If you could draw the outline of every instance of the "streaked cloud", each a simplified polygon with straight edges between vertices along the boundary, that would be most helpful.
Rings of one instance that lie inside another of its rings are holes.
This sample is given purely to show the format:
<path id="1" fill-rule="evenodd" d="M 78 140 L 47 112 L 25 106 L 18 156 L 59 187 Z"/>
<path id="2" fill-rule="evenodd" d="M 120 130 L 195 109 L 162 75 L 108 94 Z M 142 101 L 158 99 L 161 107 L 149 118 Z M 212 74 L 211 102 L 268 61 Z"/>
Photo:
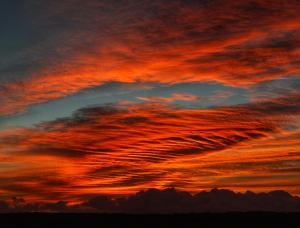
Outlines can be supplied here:
<path id="1" fill-rule="evenodd" d="M 199 98 L 201 97 L 195 95 L 183 93 L 175 93 L 168 97 L 136 97 L 140 100 L 150 102 L 162 102 L 171 103 L 175 101 L 193 101 L 191 102 L 197 101 L 202 98 Z"/>
<path id="2" fill-rule="evenodd" d="M 100 85 L 108 81 L 131 82 L 136 81 L 170 83 L 205 81 L 212 80 L 236 86 L 247 86 L 279 78 L 288 77 L 299 74 L 299 13 L 300 6 L 298 0 L 280 1 L 218 1 L 147 1 L 132 1 L 127 4 L 118 4 L 112 1 L 90 1 L 86 3 L 65 0 L 58 3 L 43 4 L 33 0 L 23 6 L 24 28 L 36 32 L 37 42 L 30 42 L 19 52 L 4 59 L 1 74 L 1 103 L 6 104 L 1 106 L 0 112 L 4 115 L 24 110 L 30 105 L 47 101 L 73 94 L 85 88 Z"/>
<path id="3" fill-rule="evenodd" d="M 175 1 L 147 0 L 143 1 L 79 0 L 43 1 L 29 0 L 24 2 L 3 1 L 1 9 L 0 65 L 0 189 L 1 199 L 14 198 L 10 205 L 0 201 L 0 210 L 15 204 L 35 208 L 36 205 L 24 203 L 41 201 L 45 210 L 69 210 L 68 202 L 87 207 L 90 199 L 101 194 L 110 195 L 103 200 L 108 204 L 114 195 L 129 195 L 144 189 L 173 187 L 193 193 L 215 187 L 227 188 L 237 191 L 270 191 L 281 189 L 300 196 L 299 174 L 300 160 L 300 96 L 299 92 L 300 66 L 300 0 L 249 0 L 241 1 L 227 0 Z"/>
<path id="4" fill-rule="evenodd" d="M 289 155 L 284 159 L 280 157 L 278 147 L 272 146 L 270 151 L 275 153 L 273 158 L 266 156 L 266 160 L 260 161 L 256 152 L 250 150 L 240 149 L 241 152 L 231 153 L 237 148 L 249 145 L 251 147 L 258 145 L 261 140 L 270 140 L 278 135 L 285 134 L 286 130 L 300 114 L 299 95 L 293 97 L 293 101 L 287 96 L 259 103 L 222 107 L 211 109 L 191 109 L 175 107 L 160 103 L 144 103 L 138 105 L 89 107 L 78 110 L 72 117 L 58 119 L 54 121 L 41 123 L 34 128 L 12 129 L 1 132 L 0 147 L 7 163 L 14 166 L 1 168 L 1 179 L 5 178 L 0 187 L 5 195 L 20 194 L 38 198 L 51 198 L 51 195 L 35 192 L 34 189 L 45 188 L 40 185 L 47 185 L 50 192 L 61 199 L 76 198 L 81 198 L 96 191 L 113 194 L 125 194 L 149 187 L 155 187 L 174 186 L 193 191 L 223 184 L 229 187 L 242 187 L 244 183 L 233 180 L 241 180 L 243 174 L 253 188 L 267 189 L 271 186 L 276 186 L 271 177 L 275 174 L 271 164 L 279 165 L 286 161 L 285 170 L 278 169 L 276 180 L 283 183 L 285 178 L 287 182 L 293 181 L 297 174 L 298 163 L 288 164 L 291 159 Z M 266 167 L 264 175 L 252 173 L 260 169 L 253 169 L 251 159 L 257 159 L 257 167 Z M 299 148 L 299 144 L 290 143 L 286 153 L 291 152 L 291 148 Z M 224 172 L 227 158 L 231 173 Z M 39 169 L 44 169 L 44 174 L 32 175 Z M 257 177 L 264 181 L 260 186 L 257 181 Z M 269 185 L 264 179 L 270 180 L 274 184 Z M 282 183 L 282 189 L 291 189 Z M 235 165 L 235 158 L 238 154 L 238 164 Z M 296 163 L 299 154 L 292 158 Z M 47 181 L 47 176 L 57 176 Z M 244 156 L 248 158 L 244 161 L 239 160 Z M 239 175 L 234 174 L 237 166 Z M 244 174 L 242 167 L 247 167 Z M 267 150 L 262 155 L 268 155 Z M 289 141 L 294 139 L 288 136 Z M 215 161 L 214 156 L 219 157 Z M 75 193 L 72 188 L 76 189 Z"/>

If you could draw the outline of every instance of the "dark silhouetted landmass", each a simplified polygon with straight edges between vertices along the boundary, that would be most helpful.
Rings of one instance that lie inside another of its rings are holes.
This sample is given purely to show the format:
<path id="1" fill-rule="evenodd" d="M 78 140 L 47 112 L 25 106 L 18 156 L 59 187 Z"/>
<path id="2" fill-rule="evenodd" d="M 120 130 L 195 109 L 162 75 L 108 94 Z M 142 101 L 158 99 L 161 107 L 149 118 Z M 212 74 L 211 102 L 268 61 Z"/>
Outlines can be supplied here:
<path id="1" fill-rule="evenodd" d="M 0 212 L 4 213 L 27 212 L 50 212 L 73 213 L 114 213 L 137 214 L 171 214 L 178 213 L 182 214 L 197 213 L 214 213 L 237 212 L 300 212 L 300 198 L 291 195 L 287 192 L 279 190 L 273 191 L 266 193 L 256 193 L 248 191 L 244 193 L 236 193 L 230 190 L 222 189 L 213 189 L 209 192 L 203 191 L 193 195 L 187 192 L 177 190 L 173 188 L 169 188 L 162 190 L 154 189 L 150 189 L 136 193 L 127 197 L 114 198 L 110 196 L 100 195 L 92 198 L 80 204 L 69 206 L 67 202 L 61 201 L 54 203 L 42 203 L 44 204 L 26 202 L 22 199 L 14 199 L 13 204 L 4 201 L 0 202 Z"/>

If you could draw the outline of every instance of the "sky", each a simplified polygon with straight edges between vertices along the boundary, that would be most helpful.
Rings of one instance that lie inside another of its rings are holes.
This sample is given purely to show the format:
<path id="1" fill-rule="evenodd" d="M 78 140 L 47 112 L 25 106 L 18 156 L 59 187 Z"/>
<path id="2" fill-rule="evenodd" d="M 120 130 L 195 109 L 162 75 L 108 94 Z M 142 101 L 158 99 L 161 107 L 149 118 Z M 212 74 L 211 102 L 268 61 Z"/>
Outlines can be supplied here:
<path id="1" fill-rule="evenodd" d="M 169 187 L 193 193 L 214 188 L 224 188 L 239 191 L 267 192 L 280 189 L 300 197 L 300 0 L 185 0 L 124 0 L 119 1 L 103 0 L 65 0 L 57 1 L 43 0 L 1 0 L 0 7 L 0 200 L 18 196 L 31 202 L 54 202 L 60 200 L 77 203 L 98 195 L 125 196 L 151 188 L 164 189 Z"/>

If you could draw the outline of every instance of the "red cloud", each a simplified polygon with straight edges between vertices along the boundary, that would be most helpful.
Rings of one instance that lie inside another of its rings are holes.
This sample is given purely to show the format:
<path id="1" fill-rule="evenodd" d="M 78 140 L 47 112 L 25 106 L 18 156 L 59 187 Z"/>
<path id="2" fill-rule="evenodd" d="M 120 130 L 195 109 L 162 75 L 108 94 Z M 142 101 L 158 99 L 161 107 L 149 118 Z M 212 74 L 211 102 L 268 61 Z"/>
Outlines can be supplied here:
<path id="1" fill-rule="evenodd" d="M 47 26 L 49 21 L 59 18 L 76 23 L 76 27 L 67 25 L 62 36 L 49 37 L 49 42 L 36 47 L 28 57 L 48 49 L 52 39 L 58 43 L 51 61 L 47 59 L 38 61 L 41 66 L 23 78 L 14 82 L 5 82 L 0 86 L 1 102 L 0 114 L 7 114 L 22 110 L 29 105 L 55 99 L 75 93 L 84 88 L 103 84 L 108 81 L 130 82 L 139 81 L 154 81 L 168 83 L 188 82 L 213 80 L 236 86 L 246 86 L 265 81 L 297 74 L 300 72 L 299 63 L 299 53 L 300 5 L 298 0 L 280 1 L 264 1 L 260 0 L 252 1 L 215 0 L 204 3 L 172 1 L 163 2 L 153 1 L 142 4 L 138 1 L 134 1 L 127 5 L 108 3 L 99 4 L 97 0 L 86 3 L 80 3 L 80 7 L 75 7 L 67 1 L 61 1 L 46 8 L 38 7 L 40 18 L 37 22 L 40 27 Z"/>
<path id="2" fill-rule="evenodd" d="M 149 102 L 163 102 L 170 103 L 176 101 L 197 101 L 201 98 L 200 97 L 195 95 L 184 93 L 174 93 L 169 97 L 159 97 L 155 96 L 149 97 L 136 97 L 140 100 L 146 101 Z"/>
<path id="3" fill-rule="evenodd" d="M 268 178 L 269 182 L 263 181 L 266 176 L 273 172 L 270 160 L 278 162 L 288 162 L 292 155 L 287 154 L 283 157 L 282 152 L 272 139 L 275 134 L 285 134 L 284 128 L 288 127 L 289 119 L 300 114 L 299 94 L 294 94 L 292 102 L 290 97 L 285 97 L 254 104 L 226 107 L 215 109 L 190 109 L 176 108 L 159 104 L 148 104 L 117 107 L 112 106 L 81 109 L 71 117 L 43 123 L 32 129 L 17 129 L 0 133 L 0 148 L 2 152 L 2 162 L 11 165 L 7 167 L 3 166 L 1 189 L 2 193 L 9 194 L 19 194 L 38 199 L 71 198 L 75 200 L 94 193 L 125 194 L 144 188 L 152 187 L 175 186 L 193 191 L 200 188 L 209 188 L 214 185 L 219 186 L 228 185 L 237 189 L 253 187 L 259 189 L 267 189 L 279 182 L 282 184 L 281 188 L 288 189 L 296 186 L 291 184 L 296 176 L 291 163 L 285 167 L 290 171 L 278 170 L 278 178 Z M 288 148 L 285 153 L 296 153 L 300 145 L 294 142 L 299 139 L 289 138 Z M 261 164 L 246 164 L 255 158 L 259 162 L 269 162 L 263 176 L 258 171 Z M 271 140 L 269 148 L 252 150 L 261 140 Z M 251 147 L 242 149 L 245 153 L 234 152 L 237 147 Z M 240 165 L 238 169 L 239 175 L 235 171 L 234 161 Z M 225 173 L 221 170 L 226 170 L 226 164 L 232 163 Z M 294 160 L 299 159 L 299 154 L 294 156 Z M 284 176 L 285 171 L 289 176 Z"/>

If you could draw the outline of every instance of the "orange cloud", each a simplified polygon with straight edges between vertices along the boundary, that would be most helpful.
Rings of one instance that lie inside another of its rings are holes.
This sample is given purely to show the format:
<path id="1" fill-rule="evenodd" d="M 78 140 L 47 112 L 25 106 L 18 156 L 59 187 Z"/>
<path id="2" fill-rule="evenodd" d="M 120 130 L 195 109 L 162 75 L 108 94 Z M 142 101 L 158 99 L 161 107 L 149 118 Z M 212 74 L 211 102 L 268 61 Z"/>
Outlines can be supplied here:
<path id="1" fill-rule="evenodd" d="M 39 60 L 37 69 L 32 71 L 26 76 L 12 82 L 8 79 L 0 86 L 1 102 L 0 114 L 8 114 L 23 110 L 30 105 L 58 98 L 75 93 L 84 88 L 100 85 L 108 81 L 132 82 L 139 81 L 170 83 L 202 81 L 216 81 L 237 86 L 247 86 L 261 82 L 297 74 L 300 72 L 299 63 L 299 53 L 300 5 L 298 0 L 280 1 L 250 1 L 217 0 L 204 3 L 191 2 L 183 4 L 179 1 L 162 2 L 156 1 L 147 1 L 143 4 L 138 1 L 134 1 L 127 5 L 108 3 L 99 4 L 97 0 L 87 3 L 80 3 L 78 8 L 67 1 L 60 1 L 60 3 L 51 3 L 51 7 L 36 7 L 40 10 L 31 15 L 39 26 L 47 28 L 49 21 L 59 18 L 69 22 L 62 34 L 50 36 L 48 41 L 22 54 L 29 57 L 38 55 L 51 49 L 52 42 L 56 44 L 54 54 Z M 72 23 L 76 23 L 76 28 L 72 29 Z"/>
<path id="2" fill-rule="evenodd" d="M 128 194 L 144 188 L 173 186 L 191 191 L 225 185 L 234 189 L 249 189 L 260 190 L 273 188 L 281 183 L 280 187 L 298 194 L 299 186 L 293 183 L 298 174 L 299 162 L 299 133 L 287 135 L 285 128 L 290 127 L 290 122 L 300 114 L 299 94 L 292 94 L 293 100 L 288 96 L 259 103 L 210 109 L 191 109 L 177 108 L 157 103 L 115 107 L 111 106 L 85 108 L 78 111 L 71 117 L 42 123 L 35 128 L 6 130 L 0 133 L 0 148 L 2 152 L 1 181 L 0 185 L 3 196 L 16 195 L 37 200 L 66 199 L 79 200 L 96 193 L 117 194 Z M 280 164 L 281 169 L 273 167 Z M 283 152 L 282 145 L 287 146 Z M 278 136 L 281 141 L 277 144 Z"/>
<path id="3" fill-rule="evenodd" d="M 201 98 L 200 97 L 195 95 L 184 93 L 174 93 L 169 97 L 159 97 L 155 96 L 149 97 L 136 97 L 140 100 L 150 102 L 163 102 L 170 103 L 176 101 L 197 101 Z"/>

